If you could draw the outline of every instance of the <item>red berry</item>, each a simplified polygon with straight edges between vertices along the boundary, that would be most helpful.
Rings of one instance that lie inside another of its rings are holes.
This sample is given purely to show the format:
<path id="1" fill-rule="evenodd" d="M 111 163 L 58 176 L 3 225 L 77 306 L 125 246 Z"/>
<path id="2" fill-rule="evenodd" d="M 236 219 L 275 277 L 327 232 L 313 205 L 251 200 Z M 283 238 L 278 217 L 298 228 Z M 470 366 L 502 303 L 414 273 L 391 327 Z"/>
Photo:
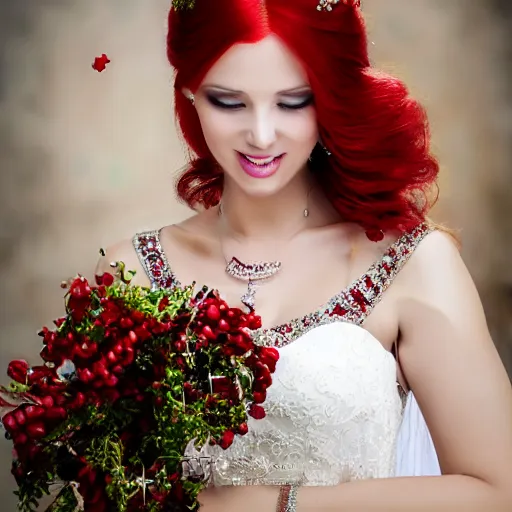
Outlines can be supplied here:
<path id="1" fill-rule="evenodd" d="M 235 436 L 234 432 L 230 430 L 226 430 L 223 435 L 221 441 L 220 439 L 219 445 L 224 449 L 226 449 L 230 447 L 233 442 Z"/>
<path id="2" fill-rule="evenodd" d="M 13 432 L 18 429 L 18 425 L 15 418 L 13 413 L 11 412 L 3 416 L 2 421 L 3 424 L 6 429 L 7 430 L 12 433 Z"/>
<path id="3" fill-rule="evenodd" d="M 114 346 L 113 351 L 115 354 L 119 355 L 123 353 L 124 351 L 124 345 L 120 342 Z"/>
<path id="4" fill-rule="evenodd" d="M 21 432 L 19 433 L 17 433 L 13 439 L 13 440 L 14 445 L 18 445 L 17 446 L 26 444 L 28 440 L 28 436 L 25 433 Z"/>
<path id="5" fill-rule="evenodd" d="M 81 408 L 85 403 L 86 399 L 85 395 L 81 392 L 78 392 L 76 395 L 74 400 L 71 405 L 72 408 Z"/>
<path id="6" fill-rule="evenodd" d="M 253 395 L 254 399 L 254 403 L 258 404 L 264 402 L 266 398 L 266 391 L 262 391 L 264 392 L 254 392 Z"/>
<path id="7" fill-rule="evenodd" d="M 107 361 L 111 363 L 113 363 L 117 362 L 117 357 L 115 353 L 112 350 L 107 353 Z"/>
<path id="8" fill-rule="evenodd" d="M 175 347 L 178 352 L 184 352 L 186 349 L 186 342 L 185 342 L 181 340 L 177 340 L 175 343 Z"/>
<path id="9" fill-rule="evenodd" d="M 209 325 L 205 325 L 202 330 L 202 334 L 208 339 L 213 340 L 217 338 L 213 332 L 213 331 Z"/>
<path id="10" fill-rule="evenodd" d="M 266 415 L 266 413 L 264 409 L 260 405 L 252 403 L 250 407 L 248 414 L 252 417 L 256 419 L 263 419 Z"/>
<path id="11" fill-rule="evenodd" d="M 46 435 L 46 431 L 45 426 L 42 422 L 34 422 L 36 423 L 32 423 L 27 426 L 26 431 L 29 437 L 34 439 L 38 439 L 43 437 Z"/>
<path id="12" fill-rule="evenodd" d="M 127 347 L 125 351 L 123 362 L 124 365 L 129 365 L 133 362 L 134 358 L 134 352 L 133 348 L 129 347 Z"/>
<path id="13" fill-rule="evenodd" d="M 228 331 L 230 330 L 230 326 L 228 322 L 224 319 L 221 319 L 218 324 L 219 329 L 223 331 Z"/>
<path id="14" fill-rule="evenodd" d="M 215 321 L 219 320 L 220 318 L 220 310 L 214 305 L 210 305 L 206 311 L 206 315 L 210 320 Z"/>
<path id="15" fill-rule="evenodd" d="M 14 416 L 18 425 L 22 426 L 23 425 L 26 423 L 26 416 L 23 410 L 17 409 L 14 412 Z"/>
<path id="16" fill-rule="evenodd" d="M 111 368 L 112 373 L 117 375 L 121 375 L 124 371 L 123 367 L 119 365 L 117 365 Z"/>
<path id="17" fill-rule="evenodd" d="M 40 417 L 44 414 L 45 410 L 44 408 L 40 406 L 30 405 L 25 408 L 25 414 L 28 420 L 32 421 Z"/>
<path id="18" fill-rule="evenodd" d="M 67 416 L 67 414 L 66 410 L 62 407 L 52 407 L 46 411 L 45 418 L 51 421 L 60 421 L 64 420 Z"/>
<path id="19" fill-rule="evenodd" d="M 54 403 L 54 400 L 52 396 L 48 395 L 42 398 L 42 404 L 44 407 L 49 408 L 53 407 Z"/>
<path id="20" fill-rule="evenodd" d="M 248 431 L 248 427 L 247 423 L 242 423 L 238 428 L 238 433 L 241 435 L 245 435 Z"/>
<path id="21" fill-rule="evenodd" d="M 98 361 L 92 364 L 92 370 L 96 376 L 101 378 L 102 379 L 106 379 L 109 377 L 110 373 L 107 369 L 102 361 Z"/>
<path id="22" fill-rule="evenodd" d="M 116 376 L 112 375 L 110 375 L 104 382 L 107 387 L 114 387 L 116 386 L 118 382 L 118 378 Z"/>
<path id="23" fill-rule="evenodd" d="M 80 380 L 81 380 L 85 383 L 89 382 L 95 378 L 95 376 L 88 368 L 84 368 L 77 371 L 77 374 Z"/>

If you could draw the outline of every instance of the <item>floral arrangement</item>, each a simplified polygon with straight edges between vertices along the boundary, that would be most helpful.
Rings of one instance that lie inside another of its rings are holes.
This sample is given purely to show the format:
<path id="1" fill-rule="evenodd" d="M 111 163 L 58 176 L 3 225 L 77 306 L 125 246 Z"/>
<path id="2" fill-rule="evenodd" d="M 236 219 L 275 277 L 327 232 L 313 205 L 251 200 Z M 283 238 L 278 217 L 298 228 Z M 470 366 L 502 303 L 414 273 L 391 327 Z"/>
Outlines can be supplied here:
<path id="1" fill-rule="evenodd" d="M 228 306 L 216 292 L 205 287 L 195 294 L 194 286 L 169 289 L 150 289 L 130 284 L 134 273 L 126 273 L 122 263 L 117 263 L 115 272 L 97 276 L 95 287 L 80 275 L 66 284 L 66 315 L 55 321 L 56 329 L 43 328 L 39 334 L 43 337 L 42 364 L 32 367 L 24 360 L 13 360 L 8 367 L 8 374 L 13 380 L 8 388 L 2 388 L 1 406 L 10 410 L 2 418 L 7 437 L 14 442 L 12 471 L 17 483 L 18 507 L 23 512 L 35 510 L 44 494 L 54 495 L 47 512 L 99 512 L 170 511 L 199 510 L 198 493 L 207 486 L 210 473 L 209 458 L 202 455 L 209 446 L 217 444 L 227 450 L 236 436 L 248 433 L 247 414 L 257 419 L 266 416 L 262 405 L 279 356 L 275 349 L 255 346 L 249 332 L 261 326 L 260 317 Z M 58 493 L 51 493 L 56 484 Z"/>

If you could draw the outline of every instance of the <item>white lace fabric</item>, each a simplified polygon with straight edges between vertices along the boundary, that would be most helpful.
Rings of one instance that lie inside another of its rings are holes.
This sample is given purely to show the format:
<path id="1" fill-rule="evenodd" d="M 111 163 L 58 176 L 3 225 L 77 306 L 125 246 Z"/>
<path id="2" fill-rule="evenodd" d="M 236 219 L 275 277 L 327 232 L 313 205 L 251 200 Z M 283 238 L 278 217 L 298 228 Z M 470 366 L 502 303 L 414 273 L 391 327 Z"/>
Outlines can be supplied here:
<path id="1" fill-rule="evenodd" d="M 397 434 L 402 420 L 402 403 L 396 386 L 396 366 L 394 358 L 370 333 L 358 326 L 344 322 L 336 322 L 319 326 L 279 350 L 280 358 L 264 406 L 268 414 L 261 420 L 250 419 L 248 435 L 236 437 L 233 445 L 227 451 L 217 446 L 210 448 L 214 460 L 213 479 L 214 485 L 273 485 L 288 482 L 299 482 L 303 485 L 334 485 L 356 479 L 387 477 L 395 474 Z"/>

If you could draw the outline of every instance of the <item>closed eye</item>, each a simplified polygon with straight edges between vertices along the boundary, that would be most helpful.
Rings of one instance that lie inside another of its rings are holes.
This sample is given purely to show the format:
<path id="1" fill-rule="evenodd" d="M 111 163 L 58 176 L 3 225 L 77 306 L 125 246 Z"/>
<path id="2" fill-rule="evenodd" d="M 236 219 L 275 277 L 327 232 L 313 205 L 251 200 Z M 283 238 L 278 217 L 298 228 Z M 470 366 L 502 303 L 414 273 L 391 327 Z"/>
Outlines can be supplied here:
<path id="1" fill-rule="evenodd" d="M 208 101 L 215 107 L 227 110 L 238 110 L 243 108 L 247 105 L 243 104 L 245 103 L 221 100 L 215 96 L 211 95 L 207 95 Z M 299 110 L 305 108 L 309 106 L 313 103 L 313 96 L 311 95 L 304 100 L 299 102 L 281 102 L 277 104 L 280 109 L 287 110 Z"/>
<path id="2" fill-rule="evenodd" d="M 236 102 L 223 101 L 212 95 L 207 95 L 208 100 L 213 106 L 218 107 L 224 109 L 238 109 L 244 106 L 246 106 L 242 103 Z"/>
<path id="3" fill-rule="evenodd" d="M 298 103 L 286 103 L 282 102 L 278 104 L 279 107 L 286 110 L 297 110 L 305 108 L 313 104 L 313 96 L 311 95 L 306 99 Z"/>

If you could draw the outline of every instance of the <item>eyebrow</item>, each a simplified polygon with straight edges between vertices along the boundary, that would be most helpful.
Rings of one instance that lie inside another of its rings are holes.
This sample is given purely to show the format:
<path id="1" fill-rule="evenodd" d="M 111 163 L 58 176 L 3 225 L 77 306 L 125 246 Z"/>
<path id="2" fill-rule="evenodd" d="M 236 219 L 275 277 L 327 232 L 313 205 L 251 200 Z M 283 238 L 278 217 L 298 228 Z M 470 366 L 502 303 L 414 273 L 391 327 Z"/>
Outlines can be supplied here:
<path id="1" fill-rule="evenodd" d="M 277 95 L 289 95 L 301 93 L 308 93 L 312 92 L 311 87 L 307 85 L 301 86 L 277 92 Z M 236 90 L 214 84 L 206 84 L 202 87 L 208 88 L 212 88 L 227 92 L 231 94 L 240 94 L 238 95 L 244 94 L 244 91 Z"/>

